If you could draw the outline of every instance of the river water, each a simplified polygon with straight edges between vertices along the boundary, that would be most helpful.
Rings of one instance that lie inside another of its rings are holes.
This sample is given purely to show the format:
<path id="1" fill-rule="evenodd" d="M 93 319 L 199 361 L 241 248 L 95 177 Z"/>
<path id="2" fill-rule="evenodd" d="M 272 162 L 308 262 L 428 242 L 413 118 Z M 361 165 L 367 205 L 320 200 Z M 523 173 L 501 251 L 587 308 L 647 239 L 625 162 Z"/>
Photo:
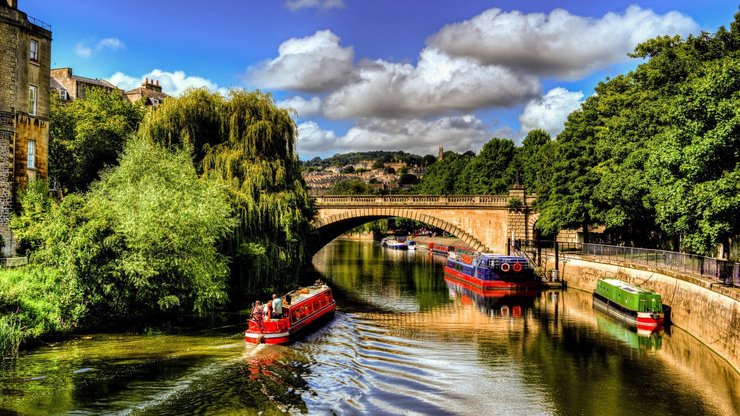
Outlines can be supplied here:
<path id="1" fill-rule="evenodd" d="M 378 244 L 336 240 L 317 254 L 313 261 L 318 274 L 333 287 L 338 306 L 334 320 L 290 346 L 245 346 L 239 324 L 177 335 L 95 334 L 26 351 L 19 359 L 0 361 L 0 414 L 151 415 L 209 414 L 226 415 L 250 414 L 561 415 L 736 415 L 740 406 L 740 374 L 687 333 L 675 327 L 651 336 L 640 336 L 592 308 L 590 294 L 574 290 L 482 297 L 444 280 L 442 259 L 425 253 L 384 250 Z"/>

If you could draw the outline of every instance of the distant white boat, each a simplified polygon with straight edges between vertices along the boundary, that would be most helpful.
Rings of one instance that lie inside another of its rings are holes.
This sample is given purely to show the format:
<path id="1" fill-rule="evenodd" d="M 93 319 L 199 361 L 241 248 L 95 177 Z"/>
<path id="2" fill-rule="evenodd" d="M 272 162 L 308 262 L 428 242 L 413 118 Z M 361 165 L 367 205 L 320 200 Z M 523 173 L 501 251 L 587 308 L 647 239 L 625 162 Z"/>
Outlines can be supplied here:
<path id="1" fill-rule="evenodd" d="M 415 241 L 407 241 L 407 246 L 408 250 L 416 250 L 417 246 Z"/>
<path id="2" fill-rule="evenodd" d="M 408 244 L 404 241 L 399 241 L 392 237 L 386 237 L 381 240 L 381 245 L 392 249 L 401 250 L 407 250 L 408 248 Z"/>

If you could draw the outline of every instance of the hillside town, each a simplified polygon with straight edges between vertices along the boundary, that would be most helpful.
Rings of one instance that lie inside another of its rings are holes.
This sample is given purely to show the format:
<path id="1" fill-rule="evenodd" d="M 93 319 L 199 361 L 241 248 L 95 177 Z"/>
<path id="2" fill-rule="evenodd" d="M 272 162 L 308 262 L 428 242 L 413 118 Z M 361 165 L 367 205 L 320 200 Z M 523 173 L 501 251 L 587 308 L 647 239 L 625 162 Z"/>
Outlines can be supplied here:
<path id="1" fill-rule="evenodd" d="M 414 188 L 424 176 L 429 165 L 443 158 L 443 148 L 440 146 L 437 158 L 413 156 L 404 160 L 398 157 L 392 158 L 388 152 L 378 152 L 387 154 L 370 159 L 365 159 L 352 163 L 342 163 L 341 159 L 353 154 L 338 155 L 324 160 L 314 160 L 304 163 L 303 177 L 308 187 L 311 195 L 318 196 L 330 193 L 340 182 L 363 182 L 371 193 L 386 194 L 410 190 Z"/>

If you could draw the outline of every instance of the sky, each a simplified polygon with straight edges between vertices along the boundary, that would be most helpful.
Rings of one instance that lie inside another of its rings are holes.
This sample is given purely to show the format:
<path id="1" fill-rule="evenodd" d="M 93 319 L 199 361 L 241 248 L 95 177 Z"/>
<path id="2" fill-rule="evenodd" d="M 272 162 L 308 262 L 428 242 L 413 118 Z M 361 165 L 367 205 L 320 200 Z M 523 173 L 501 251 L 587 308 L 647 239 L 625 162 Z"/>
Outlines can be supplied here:
<path id="1" fill-rule="evenodd" d="M 353 151 L 401 150 L 422 155 L 437 154 L 439 146 L 458 152 L 477 151 L 492 137 L 509 138 L 519 143 L 531 129 L 542 128 L 556 138 L 568 114 L 579 107 L 599 82 L 630 70 L 643 61 L 626 56 L 638 43 L 657 36 L 714 33 L 720 25 L 728 27 L 739 7 L 736 1 L 718 0 L 627 1 L 537 0 L 422 0 L 221 0 L 217 1 L 161 0 L 70 0 L 62 3 L 45 0 L 18 0 L 20 10 L 52 26 L 52 68 L 71 67 L 75 75 L 108 80 L 126 91 L 140 85 L 146 78 L 159 80 L 165 92 L 176 97 L 191 87 L 203 87 L 226 94 L 232 87 L 270 92 L 278 105 L 294 109 L 298 132 L 298 151 L 302 160 Z"/>

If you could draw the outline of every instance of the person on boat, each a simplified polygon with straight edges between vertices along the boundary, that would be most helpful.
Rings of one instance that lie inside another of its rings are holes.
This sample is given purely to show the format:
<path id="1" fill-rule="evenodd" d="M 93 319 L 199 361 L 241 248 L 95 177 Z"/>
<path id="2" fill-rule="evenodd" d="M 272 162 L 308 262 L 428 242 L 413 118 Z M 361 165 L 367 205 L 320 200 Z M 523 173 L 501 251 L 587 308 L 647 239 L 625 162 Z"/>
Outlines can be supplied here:
<path id="1" fill-rule="evenodd" d="M 264 319 L 269 320 L 273 319 L 272 318 L 272 304 L 269 300 L 263 304 L 263 313 Z"/>
<path id="2" fill-rule="evenodd" d="M 273 298 L 272 302 L 273 318 L 278 319 L 282 318 L 282 299 L 275 294 L 273 294 L 272 297 Z"/>
<path id="3" fill-rule="evenodd" d="M 261 330 L 263 330 L 263 308 L 260 301 L 258 299 L 254 304 L 252 311 L 252 319 L 258 323 L 260 327 Z"/>

